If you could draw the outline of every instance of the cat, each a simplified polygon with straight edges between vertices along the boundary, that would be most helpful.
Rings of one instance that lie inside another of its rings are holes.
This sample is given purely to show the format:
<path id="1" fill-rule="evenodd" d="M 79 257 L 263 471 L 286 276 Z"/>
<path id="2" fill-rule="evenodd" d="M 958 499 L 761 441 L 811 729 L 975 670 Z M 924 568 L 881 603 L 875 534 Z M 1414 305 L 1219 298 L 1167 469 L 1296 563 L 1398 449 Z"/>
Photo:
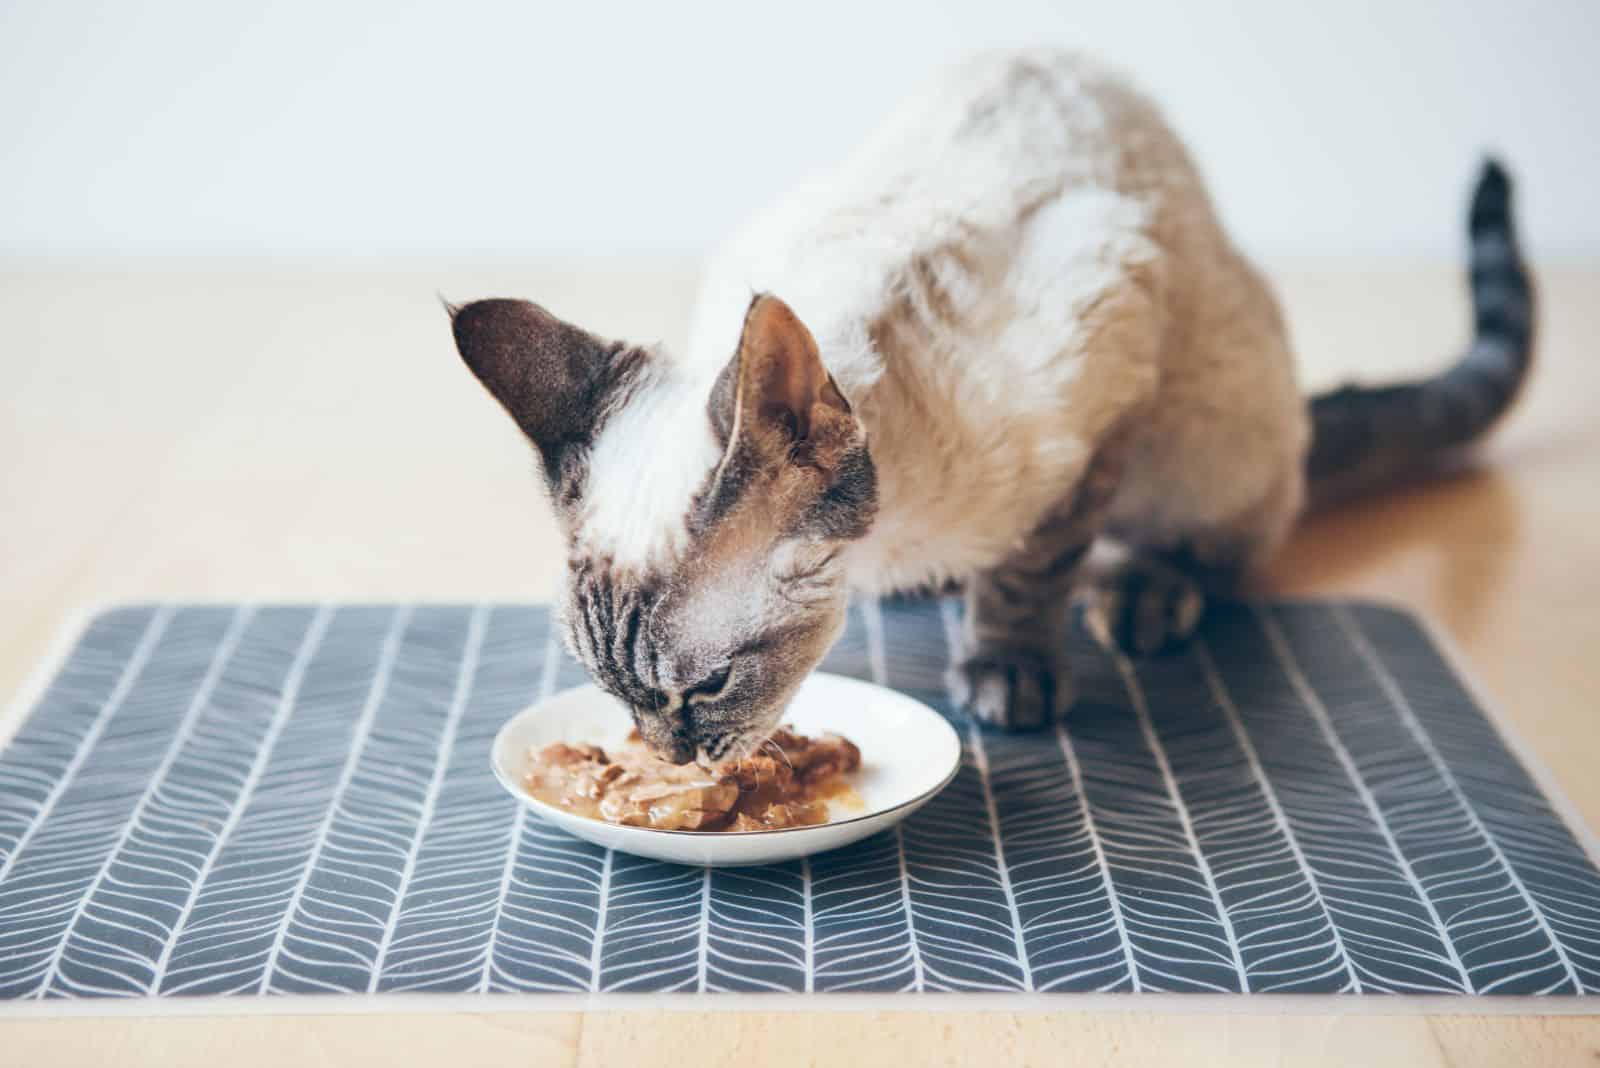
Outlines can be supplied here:
<path id="1" fill-rule="evenodd" d="M 524 300 L 491 299 L 449 308 L 459 355 L 535 446 L 569 553 L 561 614 L 568 645 L 601 687 L 626 703 L 650 748 L 673 762 L 716 761 L 747 753 L 774 729 L 788 700 L 841 632 L 849 595 L 960 585 L 966 611 L 949 678 L 955 700 L 980 720 L 1008 728 L 1038 727 L 1061 715 L 1074 696 L 1062 653 L 1070 597 L 1086 588 L 1104 638 L 1141 655 L 1181 641 L 1199 624 L 1206 595 L 1225 593 L 1271 556 L 1305 508 L 1408 474 L 1481 436 L 1514 401 L 1532 359 L 1534 297 L 1513 230 L 1508 176 L 1491 161 L 1478 181 L 1470 218 L 1474 342 L 1448 373 L 1404 385 L 1303 397 L 1281 315 L 1270 288 L 1226 236 L 1188 153 L 1152 103 L 1119 74 L 1080 54 L 1029 51 L 979 55 L 941 74 L 841 164 L 804 184 L 738 233 L 708 266 L 684 356 L 599 338 Z M 1088 567 L 1095 544 L 1121 547 L 1110 566 Z"/>

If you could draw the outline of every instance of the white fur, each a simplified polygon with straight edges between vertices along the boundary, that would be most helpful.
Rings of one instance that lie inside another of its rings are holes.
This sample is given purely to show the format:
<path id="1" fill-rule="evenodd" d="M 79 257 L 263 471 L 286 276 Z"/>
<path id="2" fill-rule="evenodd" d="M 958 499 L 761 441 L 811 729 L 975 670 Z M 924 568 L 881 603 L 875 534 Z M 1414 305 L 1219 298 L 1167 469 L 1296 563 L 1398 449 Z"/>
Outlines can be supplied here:
<path id="1" fill-rule="evenodd" d="M 594 552 L 611 557 L 618 565 L 643 567 L 683 550 L 687 542 L 686 505 L 721 455 L 706 413 L 708 387 L 661 360 L 660 354 L 652 354 L 656 362 L 629 401 L 606 421 L 590 453 L 590 484 L 604 490 L 586 494 L 579 522 L 579 540 Z"/>
<path id="2" fill-rule="evenodd" d="M 749 225 L 709 264 L 688 351 L 672 379 L 601 436 L 589 525 L 625 551 L 644 556 L 681 545 L 681 513 L 716 458 L 684 413 L 703 403 L 716 373 L 732 354 L 751 292 L 768 290 L 788 302 L 813 331 L 827 366 L 868 429 L 880 490 L 879 520 L 847 559 L 854 584 L 880 591 L 992 567 L 1071 491 L 1091 458 L 1120 427 L 1130 436 L 1132 460 L 1112 513 L 1118 527 L 1160 541 L 1186 536 L 1231 537 L 1269 549 L 1299 507 L 1305 416 L 1274 299 L 1222 232 L 1184 148 L 1148 102 L 1114 75 L 1077 56 L 1040 52 L 986 55 L 951 70 L 901 108 L 850 160 L 808 182 Z M 666 455 L 664 427 L 693 439 Z"/>

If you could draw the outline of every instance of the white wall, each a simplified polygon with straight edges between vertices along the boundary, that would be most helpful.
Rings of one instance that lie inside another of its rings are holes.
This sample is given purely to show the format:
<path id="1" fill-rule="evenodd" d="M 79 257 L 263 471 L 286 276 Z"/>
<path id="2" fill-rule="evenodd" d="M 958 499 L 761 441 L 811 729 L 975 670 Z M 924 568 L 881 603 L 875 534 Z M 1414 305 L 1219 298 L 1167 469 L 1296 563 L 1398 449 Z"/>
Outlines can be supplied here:
<path id="1" fill-rule="evenodd" d="M 1600 115 L 1600 5 L 1596 0 L 1343 2 L 1090 0 L 704 2 L 602 3 L 467 2 L 431 5 L 321 0 L 280 2 L 0 0 L 0 253 L 547 254 L 696 253 L 803 169 L 840 153 L 931 66 L 973 46 L 1051 41 L 1093 48 L 1122 62 L 1162 99 L 1202 160 L 1226 215 L 1248 247 L 1263 254 L 1457 254 L 1463 191 L 1478 153 L 1494 146 L 1522 177 L 1529 242 L 1540 255 L 1600 255 Z"/>

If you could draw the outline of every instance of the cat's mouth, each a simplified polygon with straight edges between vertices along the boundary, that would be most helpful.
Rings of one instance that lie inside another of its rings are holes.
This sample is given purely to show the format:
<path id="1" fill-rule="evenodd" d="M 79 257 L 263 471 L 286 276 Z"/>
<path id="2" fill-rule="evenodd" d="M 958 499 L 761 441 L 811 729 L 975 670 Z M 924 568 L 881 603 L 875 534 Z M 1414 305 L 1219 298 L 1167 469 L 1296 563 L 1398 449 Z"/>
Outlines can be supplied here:
<path id="1" fill-rule="evenodd" d="M 701 768 L 710 769 L 722 763 L 739 759 L 748 754 L 746 744 L 738 736 L 727 734 L 703 743 L 697 747 L 694 760 Z"/>
<path id="2" fill-rule="evenodd" d="M 698 745 L 693 761 L 703 768 L 710 769 L 723 764 L 744 760 L 760 751 L 770 738 L 777 725 L 775 722 L 772 728 L 747 731 L 731 731 Z"/>

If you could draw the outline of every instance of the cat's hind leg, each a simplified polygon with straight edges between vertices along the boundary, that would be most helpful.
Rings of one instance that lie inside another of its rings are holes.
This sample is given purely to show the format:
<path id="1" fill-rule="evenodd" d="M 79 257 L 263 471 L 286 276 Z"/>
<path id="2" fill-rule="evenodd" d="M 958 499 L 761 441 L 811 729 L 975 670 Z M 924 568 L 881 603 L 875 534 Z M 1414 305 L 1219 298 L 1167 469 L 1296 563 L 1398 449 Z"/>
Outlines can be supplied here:
<path id="1" fill-rule="evenodd" d="M 981 722 L 1014 729 L 1038 728 L 1052 722 L 1072 703 L 1075 693 L 1068 672 L 1065 653 L 1070 604 L 1081 565 L 1097 537 L 1121 470 L 1120 457 L 1108 450 L 1092 464 L 1067 504 L 1051 512 L 1000 564 L 976 575 L 966 584 L 964 621 L 949 673 L 949 687 L 956 702 Z"/>
<path id="2" fill-rule="evenodd" d="M 1201 624 L 1207 599 L 1237 596 L 1249 579 L 1275 552 L 1298 512 L 1303 490 L 1298 470 L 1290 470 L 1257 505 L 1227 522 L 1199 527 L 1173 539 L 1156 543 L 1112 521 L 1111 534 L 1128 546 L 1118 559 L 1088 571 L 1085 620 L 1089 629 L 1102 644 L 1133 656 L 1151 655 L 1182 645 Z"/>
<path id="3" fill-rule="evenodd" d="M 1206 593 L 1181 556 L 1134 550 L 1090 577 L 1085 597 L 1085 625 L 1101 644 L 1129 655 L 1149 655 L 1183 644 L 1197 628 L 1205 611 Z"/>

